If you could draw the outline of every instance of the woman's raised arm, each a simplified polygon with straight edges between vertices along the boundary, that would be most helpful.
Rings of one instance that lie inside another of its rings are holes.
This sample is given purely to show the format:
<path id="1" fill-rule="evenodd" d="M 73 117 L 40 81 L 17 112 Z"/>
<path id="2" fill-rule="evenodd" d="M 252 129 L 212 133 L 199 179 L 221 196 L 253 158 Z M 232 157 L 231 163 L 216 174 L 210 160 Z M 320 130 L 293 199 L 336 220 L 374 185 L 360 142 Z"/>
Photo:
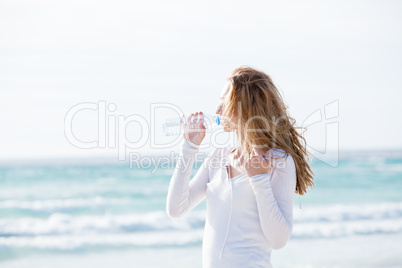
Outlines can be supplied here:
<path id="1" fill-rule="evenodd" d="M 177 218 L 186 214 L 190 211 L 203 200 L 206 194 L 206 190 L 209 179 L 209 160 L 212 152 L 208 155 L 194 177 L 190 180 L 192 167 L 196 156 L 199 150 L 198 146 L 184 139 L 181 146 L 180 156 L 170 182 L 167 196 L 166 209 L 168 215 L 173 218 Z"/>

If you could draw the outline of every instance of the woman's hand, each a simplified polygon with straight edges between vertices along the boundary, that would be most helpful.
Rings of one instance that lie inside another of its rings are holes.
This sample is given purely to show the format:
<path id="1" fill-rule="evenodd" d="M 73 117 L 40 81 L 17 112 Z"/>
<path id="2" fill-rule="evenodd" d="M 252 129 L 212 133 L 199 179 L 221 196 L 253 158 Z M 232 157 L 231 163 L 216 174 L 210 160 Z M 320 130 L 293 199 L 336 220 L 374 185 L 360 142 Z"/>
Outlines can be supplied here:
<path id="1" fill-rule="evenodd" d="M 198 113 L 198 112 L 194 115 L 193 113 L 188 117 L 187 121 L 184 125 L 184 135 L 183 135 L 185 139 L 197 145 L 200 145 L 205 136 L 206 129 L 203 123 L 204 123 L 204 117 L 202 112 Z"/>
<path id="2" fill-rule="evenodd" d="M 262 155 L 257 147 L 255 147 L 253 152 L 251 156 L 247 161 L 245 164 L 246 174 L 247 172 L 248 177 L 251 177 L 255 175 L 262 174 L 268 174 L 271 167 L 271 161 L 269 157 L 264 156 Z"/>

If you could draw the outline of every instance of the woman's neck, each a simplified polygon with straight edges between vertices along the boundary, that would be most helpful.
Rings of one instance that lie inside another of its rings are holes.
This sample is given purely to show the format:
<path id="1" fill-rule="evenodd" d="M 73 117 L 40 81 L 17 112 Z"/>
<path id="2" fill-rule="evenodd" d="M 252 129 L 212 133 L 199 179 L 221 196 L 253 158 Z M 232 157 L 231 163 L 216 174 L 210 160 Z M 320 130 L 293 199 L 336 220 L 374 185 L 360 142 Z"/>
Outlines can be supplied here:
<path id="1" fill-rule="evenodd" d="M 231 161 L 234 166 L 239 168 L 243 168 L 244 166 L 245 161 L 244 156 L 241 152 L 241 149 L 237 148 L 235 150 L 231 152 L 231 156 L 230 154 L 229 157 Z"/>

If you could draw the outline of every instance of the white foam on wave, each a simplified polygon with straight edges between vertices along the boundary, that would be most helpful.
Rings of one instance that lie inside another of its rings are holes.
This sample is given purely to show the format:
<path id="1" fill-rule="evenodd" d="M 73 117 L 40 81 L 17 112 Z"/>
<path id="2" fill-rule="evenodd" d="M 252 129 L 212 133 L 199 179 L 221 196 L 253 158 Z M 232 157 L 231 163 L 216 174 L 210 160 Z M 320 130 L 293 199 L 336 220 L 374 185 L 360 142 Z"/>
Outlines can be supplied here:
<path id="1" fill-rule="evenodd" d="M 194 211 L 191 216 L 178 219 L 174 219 L 169 218 L 165 211 L 157 211 L 144 214 L 112 215 L 101 215 L 73 216 L 61 213 L 55 213 L 45 219 L 27 217 L 14 219 L 0 219 L 0 236 L 25 236 L 48 235 L 77 234 L 85 234 L 96 233 L 100 234 L 109 233 L 119 233 L 142 232 L 161 230 L 192 230 L 202 227 L 204 223 L 204 213 Z"/>
<path id="2" fill-rule="evenodd" d="M 340 204 L 325 206 L 305 206 L 304 210 L 294 209 L 294 225 L 292 237 L 297 238 L 331 238 L 356 235 L 368 235 L 388 233 L 402 233 L 402 203 L 393 203 L 386 202 L 375 204 L 358 204 L 348 205 Z"/>
<path id="3" fill-rule="evenodd" d="M 0 247 L 25 247 L 46 250 L 70 250 L 81 249 L 85 247 L 89 249 L 96 247 L 123 247 L 127 246 L 144 247 L 186 246 L 194 244 L 200 244 L 202 240 L 203 232 L 202 230 L 197 230 L 190 232 L 177 231 L 144 233 L 118 234 L 105 234 L 101 235 L 95 234 L 77 235 L 40 236 L 30 237 L 0 237 Z"/>
<path id="4" fill-rule="evenodd" d="M 60 250 L 90 249 L 102 247 L 123 247 L 127 246 L 142 247 L 163 247 L 197 245 L 201 244 L 203 236 L 203 228 L 197 228 L 199 229 L 170 230 L 130 233 L 84 233 L 53 235 L 21 236 L 0 237 L 0 247 L 24 247 L 35 248 L 45 250 L 53 249 Z M 402 220 L 385 221 L 371 222 L 367 223 L 363 221 L 358 222 L 342 223 L 301 223 L 294 226 L 293 233 L 291 239 L 304 239 L 335 238 L 359 235 L 391 233 L 395 232 L 402 233 Z"/>
<path id="5" fill-rule="evenodd" d="M 146 233 L 157 231 L 173 231 L 177 230 L 190 232 L 204 228 L 206 211 L 200 211 L 196 210 L 179 219 L 170 219 L 165 211 L 157 211 L 140 214 L 100 215 L 88 215 L 74 216 L 63 213 L 54 213 L 49 217 L 44 219 L 27 217 L 0 219 L 0 237 L 21 236 L 49 236 L 101 234 Z M 384 233 L 402 233 L 402 203 L 379 203 L 381 204 L 313 206 L 306 206 L 301 210 L 294 208 L 294 222 L 293 237 L 298 238 L 317 238 L 324 237 L 328 238 L 355 235 L 366 235 Z"/>
<path id="6" fill-rule="evenodd" d="M 394 233 L 402 233 L 402 219 L 397 220 L 393 219 L 391 220 L 365 221 L 337 222 L 307 222 L 294 224 L 292 236 L 294 238 L 332 238 L 348 236 L 359 235 L 391 234 Z"/>
<path id="7" fill-rule="evenodd" d="M 365 220 L 397 219 L 402 218 L 402 203 L 397 203 L 383 202 L 385 203 L 359 204 L 348 205 L 340 204 L 321 206 L 306 207 L 302 210 L 298 209 L 294 209 L 294 222 L 331 222 Z"/>
<path id="8" fill-rule="evenodd" d="M 10 208 L 23 209 L 37 211 L 50 211 L 66 209 L 77 208 L 90 208 L 94 206 L 115 205 L 128 204 L 133 199 L 127 198 L 106 198 L 98 196 L 99 197 L 87 198 L 76 198 L 56 199 L 34 200 L 30 201 L 16 200 L 8 200 L 0 201 L 0 209 Z"/>

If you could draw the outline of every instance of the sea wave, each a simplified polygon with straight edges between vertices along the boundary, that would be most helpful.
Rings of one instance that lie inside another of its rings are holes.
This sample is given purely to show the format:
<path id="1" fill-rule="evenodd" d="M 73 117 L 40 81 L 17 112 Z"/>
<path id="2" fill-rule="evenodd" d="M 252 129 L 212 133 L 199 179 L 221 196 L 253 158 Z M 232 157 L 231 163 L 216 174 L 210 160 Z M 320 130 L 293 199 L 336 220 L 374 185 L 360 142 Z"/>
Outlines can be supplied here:
<path id="1" fill-rule="evenodd" d="M 204 226 L 204 213 L 193 212 L 190 217 L 185 217 L 181 219 L 172 219 L 168 217 L 165 211 L 157 211 L 144 214 L 112 215 L 99 215 L 73 216 L 62 213 L 54 213 L 49 217 L 45 219 L 27 217 L 23 217 L 14 219 L 0 219 L 0 237 L 21 236 L 53 235 L 76 234 L 88 234 L 95 233 L 99 234 L 110 233 L 121 233 L 142 232 L 164 230 L 193 230 Z"/>
<path id="2" fill-rule="evenodd" d="M 383 202 L 384 203 L 362 204 L 354 204 L 352 205 L 338 204 L 322 206 L 318 206 L 308 207 L 302 210 L 296 209 L 294 211 L 294 222 L 336 222 L 343 221 L 341 222 L 364 220 L 381 220 L 402 218 L 402 202 L 397 203 Z"/>
<path id="3" fill-rule="evenodd" d="M 137 214 L 132 213 L 116 215 L 109 214 L 101 215 L 71 215 L 64 213 L 53 213 L 47 218 L 24 217 L 0 219 L 0 237 L 23 236 L 63 235 L 72 234 L 102 234 L 135 233 L 161 231 L 172 231 L 176 230 L 187 231 L 202 229 L 205 223 L 205 211 L 194 210 L 184 217 L 177 219 L 169 218 L 165 211 L 159 211 Z M 402 203 L 383 203 L 368 205 L 338 205 L 307 207 L 301 210 L 295 208 L 294 212 L 293 237 L 298 238 L 309 238 L 334 237 L 365 234 L 392 233 L 402 232 Z"/>
<path id="4" fill-rule="evenodd" d="M 309 222 L 294 224 L 293 230 L 292 237 L 296 239 L 305 239 L 328 238 L 333 238 L 357 235 L 365 235 L 388 234 L 402 233 L 402 219 L 394 220 L 363 221 L 337 222 Z"/>
<path id="5" fill-rule="evenodd" d="M 33 200 L 8 200 L 0 201 L 0 209 L 18 209 L 36 211 L 59 211 L 80 208 L 91 208 L 95 206 L 117 205 L 121 205 L 128 204 L 134 200 L 131 198 L 107 198 L 98 196 L 91 198 L 73 198 L 55 199 Z"/>
<path id="6" fill-rule="evenodd" d="M 68 235 L 47 236 L 23 237 L 0 237 L 0 248 L 31 248 L 43 250 L 60 250 L 64 251 L 79 250 L 80 252 L 83 250 L 93 250 L 106 248 L 127 247 L 184 247 L 194 245 L 201 245 L 203 233 L 202 230 L 197 230 L 190 232 L 176 231 L 127 234 L 106 234 L 102 235 L 92 234 L 80 235 L 82 234 Z"/>
<path id="7" fill-rule="evenodd" d="M 157 230 L 146 232 L 116 233 L 102 233 L 85 231 L 84 233 L 58 234 L 40 234 L 33 236 L 6 236 L 0 237 L 0 248 L 17 248 L 15 247 L 32 248 L 42 250 L 60 250 L 64 251 L 75 250 L 93 250 L 106 248 L 127 247 L 181 247 L 194 245 L 201 246 L 203 235 L 203 228 L 193 228 L 189 225 L 184 228 L 179 228 L 168 230 Z M 303 239 L 333 239 L 348 236 L 402 233 L 402 220 L 390 220 L 386 221 L 367 222 L 362 221 L 343 223 L 324 223 L 320 222 L 312 223 L 302 223 L 295 225 L 290 239 L 294 240 Z"/>

